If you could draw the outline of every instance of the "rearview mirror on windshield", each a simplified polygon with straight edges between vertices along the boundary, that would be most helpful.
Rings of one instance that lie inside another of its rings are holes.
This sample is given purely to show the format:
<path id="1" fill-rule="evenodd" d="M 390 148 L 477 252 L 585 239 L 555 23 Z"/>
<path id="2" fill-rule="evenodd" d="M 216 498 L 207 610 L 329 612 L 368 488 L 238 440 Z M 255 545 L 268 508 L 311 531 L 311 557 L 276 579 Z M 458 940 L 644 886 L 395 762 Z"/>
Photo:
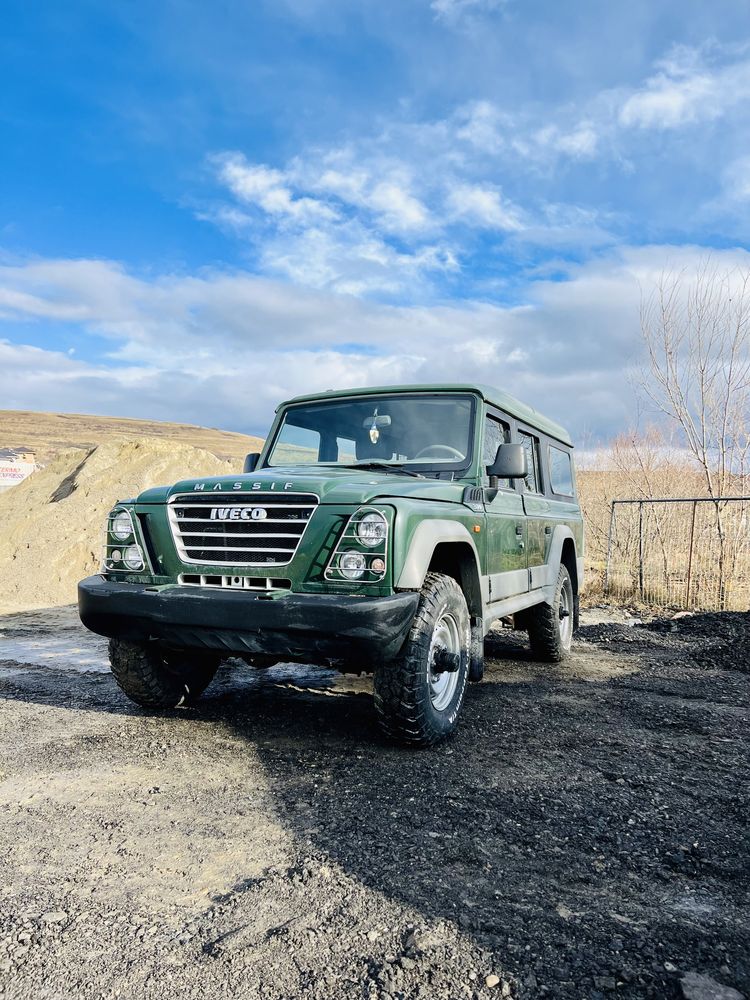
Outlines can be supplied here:
<path id="1" fill-rule="evenodd" d="M 363 422 L 363 428 L 368 430 L 375 427 L 379 428 L 390 427 L 391 425 L 391 419 L 390 415 L 378 415 L 377 414 L 367 417 Z"/>

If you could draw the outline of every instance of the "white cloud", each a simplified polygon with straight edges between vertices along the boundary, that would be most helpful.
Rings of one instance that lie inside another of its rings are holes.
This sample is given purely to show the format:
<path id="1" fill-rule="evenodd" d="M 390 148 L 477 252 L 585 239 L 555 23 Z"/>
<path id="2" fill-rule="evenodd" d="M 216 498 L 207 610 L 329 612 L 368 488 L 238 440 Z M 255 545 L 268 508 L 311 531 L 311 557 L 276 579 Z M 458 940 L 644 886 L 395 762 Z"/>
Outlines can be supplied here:
<path id="1" fill-rule="evenodd" d="M 623 375 L 639 350 L 638 313 L 641 287 L 648 288 L 665 266 L 692 268 L 703 254 L 699 248 L 629 248 L 585 265 L 569 266 L 561 279 L 533 281 L 519 307 L 507 307 L 476 301 L 458 305 L 394 306 L 298 288 L 239 272 L 207 272 L 186 276 L 139 277 L 108 261 L 33 261 L 0 267 L 0 283 L 13 336 L 18 338 L 19 322 L 68 322 L 74 314 L 82 331 L 102 337 L 108 351 L 101 360 L 88 361 L 80 348 L 76 357 L 0 340 L 0 398 L 6 407 L 56 409 L 187 420 L 263 432 L 275 405 L 284 397 L 307 390 L 404 381 L 483 381 L 503 387 L 581 433 L 586 428 L 600 435 L 629 424 L 633 406 Z M 717 263 L 749 265 L 750 255 L 738 251 L 716 254 Z"/>
<path id="2" fill-rule="evenodd" d="M 344 148 L 300 154 L 281 169 L 250 162 L 240 153 L 223 153 L 212 157 L 218 179 L 240 204 L 213 205 L 198 215 L 255 242 L 261 267 L 269 274 L 282 275 L 307 286 L 357 294 L 401 294 L 408 280 L 413 288 L 423 283 L 431 273 L 457 269 L 456 251 L 439 239 L 440 227 L 423 201 L 414 194 L 410 168 L 401 160 Z M 246 207 L 261 213 L 260 220 Z"/>
<path id="3" fill-rule="evenodd" d="M 428 213 L 424 205 L 410 193 L 397 183 L 392 181 L 384 181 L 374 186 L 368 200 L 368 204 L 379 213 L 382 221 L 387 229 L 394 231 L 424 230 L 428 223 Z"/>
<path id="4" fill-rule="evenodd" d="M 450 23 L 455 22 L 465 15 L 470 13 L 491 12 L 500 10 L 506 4 L 508 0 L 431 0 L 430 5 L 437 19 Z"/>
<path id="5" fill-rule="evenodd" d="M 304 196 L 295 197 L 287 184 L 285 175 L 280 171 L 261 164 L 252 164 L 240 153 L 228 153 L 217 158 L 220 179 L 238 199 L 246 203 L 256 205 L 270 215 L 286 217 L 302 222 L 324 219 L 336 219 L 336 213 L 328 206 L 315 199 Z"/>
<path id="6" fill-rule="evenodd" d="M 481 228 L 494 229 L 516 232 L 524 228 L 518 208 L 504 201 L 500 192 L 493 188 L 476 185 L 460 184 L 448 191 L 447 204 L 454 218 L 466 220 Z"/>
<path id="7" fill-rule="evenodd" d="M 599 136 L 595 125 L 589 121 L 581 121 L 570 130 L 566 131 L 555 125 L 546 126 L 533 135 L 533 141 L 540 150 L 547 148 L 567 155 L 575 159 L 584 159 L 593 157 L 597 153 Z"/>
<path id="8" fill-rule="evenodd" d="M 482 152 L 491 154 L 496 153 L 511 147 L 513 137 L 517 130 L 517 123 L 511 115 L 502 111 L 489 100 L 479 100 L 468 104 L 459 109 L 454 117 L 455 121 L 454 129 L 456 138 L 460 141 L 465 142 Z"/>
<path id="9" fill-rule="evenodd" d="M 425 298 L 438 288 L 440 275 L 458 271 L 466 254 L 484 230 L 511 233 L 542 244 L 563 243 L 559 218 L 551 232 L 545 205 L 526 210 L 504 195 L 495 177 L 506 168 L 498 162 L 484 161 L 484 153 L 512 150 L 512 155 L 552 162 L 556 156 L 589 156 L 597 141 L 588 122 L 567 131 L 550 127 L 528 137 L 525 151 L 517 135 L 506 142 L 499 131 L 512 122 L 486 102 L 460 109 L 451 119 L 435 123 L 393 123 L 376 134 L 338 147 L 305 149 L 281 167 L 250 163 L 238 153 L 224 153 L 213 157 L 218 179 L 235 200 L 202 210 L 199 215 L 252 242 L 263 273 L 289 278 L 306 286 L 358 295 Z M 574 238 L 580 238 L 583 216 L 579 214 Z"/>
<path id="10" fill-rule="evenodd" d="M 720 118 L 735 106 L 745 104 L 750 97 L 750 60 L 744 57 L 716 66 L 709 65 L 704 59 L 700 50 L 682 47 L 676 50 L 659 64 L 659 71 L 625 99 L 619 111 L 619 123 L 626 128 L 635 127 L 646 129 L 675 129 L 696 123 Z"/>
<path id="11" fill-rule="evenodd" d="M 269 241 L 264 248 L 262 262 L 267 272 L 286 276 L 298 285 L 350 295 L 389 294 L 396 297 L 407 290 L 416 299 L 420 289 L 431 275 L 459 270 L 458 262 L 449 246 L 425 245 L 411 252 L 400 251 L 356 222 L 335 229 L 310 228 L 290 239 L 283 236 Z"/>
<path id="12" fill-rule="evenodd" d="M 585 206 L 553 202 L 549 195 L 557 174 L 567 178 L 584 164 L 606 161 L 616 170 L 637 170 L 637 157 L 649 154 L 649 132 L 675 130 L 740 111 L 750 98 L 750 61 L 745 50 L 714 47 L 673 49 L 638 87 L 605 89 L 574 105 L 503 107 L 486 99 L 466 103 L 441 120 L 377 122 L 369 131 L 340 145 L 304 148 L 283 165 L 251 163 L 240 153 L 223 153 L 214 158 L 219 180 L 233 200 L 201 213 L 255 244 L 256 258 L 267 274 L 286 276 L 311 287 L 395 299 L 411 291 L 424 298 L 445 289 L 439 276 L 456 270 L 472 256 L 485 230 L 512 233 L 518 245 L 546 247 L 614 243 L 612 233 L 624 220 L 611 214 L 606 220 L 593 209 L 577 177 L 566 189 L 579 191 Z M 446 18 L 489 7 L 477 0 L 434 0 L 435 14 Z M 739 167 L 725 182 L 741 191 L 741 157 L 734 153 Z M 524 203 L 516 203 L 507 193 L 523 190 Z M 613 182 L 601 171 L 594 184 L 609 185 Z"/>

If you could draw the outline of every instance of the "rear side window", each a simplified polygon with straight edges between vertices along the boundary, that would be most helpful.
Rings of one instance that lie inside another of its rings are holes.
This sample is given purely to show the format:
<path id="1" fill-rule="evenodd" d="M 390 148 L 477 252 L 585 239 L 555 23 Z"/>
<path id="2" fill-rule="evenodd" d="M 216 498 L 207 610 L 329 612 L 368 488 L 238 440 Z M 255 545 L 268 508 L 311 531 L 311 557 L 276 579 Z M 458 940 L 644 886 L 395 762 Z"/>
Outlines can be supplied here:
<path id="1" fill-rule="evenodd" d="M 537 439 L 528 433 L 521 431 L 519 434 L 519 440 L 525 449 L 527 460 L 527 475 L 524 481 L 526 491 L 533 493 L 542 493 L 540 470 L 539 451 L 539 443 Z"/>
<path id="2" fill-rule="evenodd" d="M 574 496 L 571 455 L 569 453 L 550 445 L 549 452 L 550 483 L 553 493 L 566 496 Z"/>

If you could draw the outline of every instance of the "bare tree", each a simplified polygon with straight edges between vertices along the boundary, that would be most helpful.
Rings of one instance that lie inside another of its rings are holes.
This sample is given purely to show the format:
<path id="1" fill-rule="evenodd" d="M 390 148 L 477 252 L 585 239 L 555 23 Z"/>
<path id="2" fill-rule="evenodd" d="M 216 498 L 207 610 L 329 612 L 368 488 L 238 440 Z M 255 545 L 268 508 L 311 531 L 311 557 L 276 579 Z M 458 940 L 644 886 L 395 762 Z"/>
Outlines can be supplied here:
<path id="1" fill-rule="evenodd" d="M 642 388 L 659 410 L 678 428 L 683 443 L 700 470 L 708 496 L 713 500 L 719 541 L 719 567 L 720 606 L 724 606 L 727 578 L 734 561 L 727 545 L 722 499 L 746 483 L 750 442 L 750 270 L 733 269 L 721 270 L 707 259 L 691 274 L 684 270 L 662 274 L 652 292 L 641 301 L 641 326 L 648 359 L 640 379 Z"/>

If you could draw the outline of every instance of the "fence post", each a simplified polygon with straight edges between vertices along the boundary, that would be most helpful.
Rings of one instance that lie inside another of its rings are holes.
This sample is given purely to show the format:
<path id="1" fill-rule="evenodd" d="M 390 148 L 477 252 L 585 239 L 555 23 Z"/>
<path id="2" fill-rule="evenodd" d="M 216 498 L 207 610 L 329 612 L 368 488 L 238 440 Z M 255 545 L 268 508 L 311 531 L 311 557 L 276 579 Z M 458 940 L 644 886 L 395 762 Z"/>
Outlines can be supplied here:
<path id="1" fill-rule="evenodd" d="M 685 602 L 685 606 L 689 611 L 689 606 L 691 585 L 692 567 L 694 544 L 694 539 L 697 503 L 694 499 L 692 507 L 688 562 L 687 573 Z"/>
<path id="2" fill-rule="evenodd" d="M 644 596 L 644 550 L 643 527 L 643 500 L 639 501 L 639 591 L 642 601 Z"/>
<path id="3" fill-rule="evenodd" d="M 606 563 L 605 569 L 604 590 L 605 595 L 609 595 L 610 570 L 610 566 L 614 535 L 615 517 L 615 508 L 616 502 L 614 499 L 611 503 L 611 512 L 608 535 Z"/>

